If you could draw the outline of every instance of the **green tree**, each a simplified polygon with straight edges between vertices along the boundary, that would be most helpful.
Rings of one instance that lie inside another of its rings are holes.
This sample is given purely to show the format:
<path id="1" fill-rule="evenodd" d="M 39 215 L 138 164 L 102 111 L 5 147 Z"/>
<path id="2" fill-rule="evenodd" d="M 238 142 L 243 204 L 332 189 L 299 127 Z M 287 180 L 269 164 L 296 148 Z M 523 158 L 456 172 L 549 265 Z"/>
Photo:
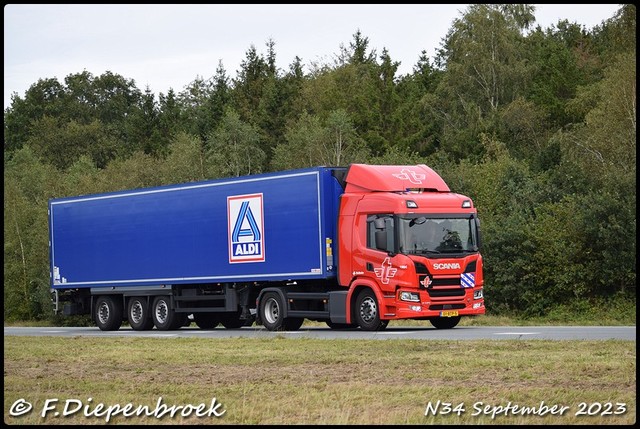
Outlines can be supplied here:
<path id="1" fill-rule="evenodd" d="M 357 134 L 354 126 L 347 112 L 341 109 L 330 112 L 327 122 L 327 137 L 324 143 L 320 154 L 323 165 L 337 166 L 346 165 L 353 162 L 364 162 L 369 156 L 369 152 L 367 147 Z"/>
<path id="2" fill-rule="evenodd" d="M 144 153 L 156 155 L 164 155 L 169 142 L 169 136 L 160 133 L 159 120 L 159 112 L 155 97 L 151 90 L 147 87 L 141 98 L 140 104 L 131 114 L 127 116 L 126 124 L 129 139 L 136 144 L 130 146 L 130 150 L 142 150 Z"/>
<path id="3" fill-rule="evenodd" d="M 221 177 L 235 177 L 263 172 L 266 155 L 260 146 L 259 133 L 256 127 L 241 120 L 239 114 L 232 109 L 228 109 L 219 126 L 207 139 L 207 155 L 206 160 L 208 176 L 216 178 Z"/>
<path id="4" fill-rule="evenodd" d="M 570 23 L 566 20 L 560 20 L 556 26 L 552 26 L 544 31 L 539 27 L 527 37 L 527 50 L 533 71 L 531 83 L 527 91 L 527 98 L 535 103 L 546 115 L 547 126 L 555 128 L 582 121 L 584 117 L 567 108 L 567 103 L 576 96 L 577 90 L 580 85 L 586 85 L 594 81 L 599 73 L 600 63 L 592 47 L 591 35 L 576 23 Z"/>
<path id="5" fill-rule="evenodd" d="M 167 183 L 179 183 L 204 180 L 207 179 L 205 159 L 206 153 L 202 144 L 198 138 L 183 132 L 179 132 L 169 146 L 169 153 L 165 161 L 161 164 L 163 180 Z"/>
<path id="6" fill-rule="evenodd" d="M 11 160 L 5 160 L 4 173 L 4 320 L 26 320 L 41 319 L 51 312 L 49 292 L 48 237 L 47 202 L 52 196 L 61 194 L 61 183 L 57 171 L 49 165 L 42 163 L 27 145 L 15 152 Z"/>
<path id="7" fill-rule="evenodd" d="M 212 92 L 212 82 L 198 75 L 193 81 L 186 86 L 184 90 L 179 93 L 177 99 L 184 118 L 184 131 L 199 137 L 203 143 L 204 143 L 209 132 L 211 132 L 211 122 L 207 104 Z"/>
<path id="8" fill-rule="evenodd" d="M 23 146 L 31 135 L 31 127 L 32 122 L 45 116 L 56 117 L 60 117 L 64 104 L 64 88 L 56 78 L 51 79 L 40 79 L 27 90 L 23 99 L 16 94 L 12 94 L 12 99 L 11 106 L 4 111 L 4 143 L 5 155 L 9 155 Z"/>
<path id="9" fill-rule="evenodd" d="M 292 125 L 288 127 L 285 136 L 285 140 L 274 147 L 274 154 L 272 160 L 272 166 L 273 170 L 283 170 L 297 168 L 311 167 L 322 164 L 321 149 L 326 138 L 326 130 L 321 123 L 319 117 L 303 112 L 299 119 Z"/>
<path id="10" fill-rule="evenodd" d="M 382 74 L 388 84 L 394 81 L 395 65 L 387 55 L 388 64 L 383 74 L 376 61 L 375 49 L 367 52 L 369 40 L 358 31 L 349 47 L 341 46 L 341 53 L 336 60 L 334 65 L 323 64 L 315 65 L 311 72 L 311 79 L 306 81 L 302 92 L 303 108 L 311 114 L 317 114 L 325 121 L 333 111 L 344 110 L 348 116 L 359 136 L 367 143 L 368 151 L 375 154 L 384 152 L 387 143 L 381 132 L 380 122 L 382 115 L 379 110 L 384 101 L 389 108 L 393 108 L 393 90 L 390 96 L 385 98 L 382 93 L 382 88 L 388 89 L 381 81 Z M 385 120 L 392 124 L 393 119 L 385 115 Z"/>
<path id="11" fill-rule="evenodd" d="M 107 129 L 97 120 L 87 124 L 79 123 L 73 120 L 66 122 L 58 118 L 46 116 L 32 122 L 31 136 L 26 142 L 40 158 L 60 169 L 66 169 L 83 155 L 89 156 L 101 168 L 106 166 L 109 161 L 115 158 L 119 151 L 117 142 L 111 137 Z"/>
<path id="12" fill-rule="evenodd" d="M 437 138 L 440 134 L 439 123 L 426 107 L 423 98 L 427 99 L 434 94 L 439 78 L 443 73 L 433 67 L 425 50 L 423 50 L 411 74 L 400 78 L 396 90 L 400 105 L 394 110 L 395 122 L 399 128 L 397 135 L 391 142 L 395 146 L 400 146 L 408 151 L 415 151 L 425 156 L 434 153 L 438 147 L 439 142 Z"/>
<path id="13" fill-rule="evenodd" d="M 242 120 L 253 124 L 257 123 L 256 118 L 263 92 L 265 82 L 269 76 L 270 69 L 263 55 L 259 54 L 255 46 L 251 45 L 247 51 L 245 59 L 242 61 L 236 78 L 232 79 L 233 85 L 233 101 L 232 106 Z"/>
<path id="14" fill-rule="evenodd" d="M 461 18 L 455 19 L 436 58 L 437 64 L 446 69 L 435 96 L 425 97 L 424 101 L 436 119 L 441 120 L 441 146 L 459 159 L 464 157 L 481 155 L 482 146 L 478 144 L 480 133 L 494 133 L 498 122 L 498 111 L 524 94 L 531 75 L 523 47 L 524 39 L 523 31 L 534 21 L 533 13 L 534 7 L 530 5 L 495 5 L 481 4 L 469 6 Z"/>

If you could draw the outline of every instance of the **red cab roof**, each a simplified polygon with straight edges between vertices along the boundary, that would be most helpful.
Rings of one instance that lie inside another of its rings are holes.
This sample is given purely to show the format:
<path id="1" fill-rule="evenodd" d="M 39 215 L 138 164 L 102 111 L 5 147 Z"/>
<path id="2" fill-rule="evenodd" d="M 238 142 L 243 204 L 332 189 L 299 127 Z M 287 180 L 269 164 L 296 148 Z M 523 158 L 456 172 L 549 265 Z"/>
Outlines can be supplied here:
<path id="1" fill-rule="evenodd" d="M 433 170 L 429 167 L 423 164 L 415 165 L 379 165 L 351 164 L 346 175 L 346 184 L 345 192 L 372 192 L 376 191 L 397 192 L 402 192 L 408 189 L 422 189 L 441 192 L 450 192 L 449 188 L 442 178 Z"/>

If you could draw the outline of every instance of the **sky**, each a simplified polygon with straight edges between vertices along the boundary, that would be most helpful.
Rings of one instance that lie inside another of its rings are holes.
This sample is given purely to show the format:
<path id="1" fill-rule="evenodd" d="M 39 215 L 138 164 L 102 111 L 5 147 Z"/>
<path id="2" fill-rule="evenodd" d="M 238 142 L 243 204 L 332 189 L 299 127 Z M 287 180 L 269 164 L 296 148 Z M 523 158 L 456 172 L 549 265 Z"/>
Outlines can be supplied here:
<path id="1" fill-rule="evenodd" d="M 96 77 L 108 71 L 134 81 L 137 88 L 143 91 L 148 87 L 155 95 L 166 94 L 171 87 L 177 94 L 197 78 L 210 79 L 221 61 L 229 77 L 234 78 L 250 47 L 254 46 L 259 54 L 267 55 L 267 40 L 273 40 L 277 67 L 286 72 L 296 56 L 301 58 L 305 72 L 309 72 L 311 63 L 331 63 L 342 46 L 348 46 L 357 30 L 369 40 L 369 48 L 380 54 L 385 47 L 392 60 L 401 62 L 396 76 L 410 74 L 424 49 L 432 59 L 455 18 L 460 18 L 467 4 L 293 4 L 189 4 L 185 5 L 97 4 L 9 4 L 4 6 L 4 109 L 10 106 L 12 92 L 23 98 L 26 90 L 40 79 L 55 78 L 63 85 L 66 76 L 87 71 Z M 577 23 L 589 29 L 612 17 L 619 8 L 620 4 L 535 4 L 536 24 L 545 29 L 563 19 Z"/>

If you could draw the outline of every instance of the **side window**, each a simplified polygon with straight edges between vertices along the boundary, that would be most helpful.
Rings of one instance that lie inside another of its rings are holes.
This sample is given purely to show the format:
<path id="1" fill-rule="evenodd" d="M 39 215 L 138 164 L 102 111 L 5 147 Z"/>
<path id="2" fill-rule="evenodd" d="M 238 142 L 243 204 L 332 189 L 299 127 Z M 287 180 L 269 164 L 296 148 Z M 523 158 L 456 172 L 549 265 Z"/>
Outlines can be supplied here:
<path id="1" fill-rule="evenodd" d="M 393 252 L 395 248 L 394 217 L 388 214 L 381 215 L 375 215 L 367 217 L 367 247 L 371 249 L 387 252 Z"/>

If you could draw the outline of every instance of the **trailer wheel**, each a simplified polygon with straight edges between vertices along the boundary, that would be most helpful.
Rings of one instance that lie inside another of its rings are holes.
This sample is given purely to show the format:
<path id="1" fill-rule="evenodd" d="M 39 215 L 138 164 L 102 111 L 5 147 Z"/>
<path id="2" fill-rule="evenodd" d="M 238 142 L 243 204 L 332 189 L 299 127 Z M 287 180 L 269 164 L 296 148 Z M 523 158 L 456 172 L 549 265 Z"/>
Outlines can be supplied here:
<path id="1" fill-rule="evenodd" d="M 209 313 L 196 313 L 192 316 L 194 316 L 194 320 L 197 326 L 201 329 L 214 329 L 219 324 L 220 320 L 219 316 L 217 314 Z"/>
<path id="2" fill-rule="evenodd" d="M 143 297 L 133 297 L 129 299 L 127 314 L 128 321 L 132 329 L 140 331 L 153 329 L 154 323 L 150 313 L 147 299 Z"/>
<path id="3" fill-rule="evenodd" d="M 272 292 L 267 292 L 260 301 L 260 306 L 259 308 L 261 321 L 266 328 L 271 331 L 278 331 L 284 329 L 283 308 L 283 303 L 279 294 Z"/>
<path id="4" fill-rule="evenodd" d="M 152 307 L 152 315 L 154 324 L 158 330 L 172 330 L 180 328 L 185 321 L 183 317 L 175 312 L 171 307 L 170 296 L 157 296 L 154 300 Z"/>
<path id="5" fill-rule="evenodd" d="M 118 296 L 101 296 L 96 300 L 95 311 L 95 321 L 97 326 L 103 331 L 112 331 L 117 330 L 121 327 L 123 320 L 123 309 L 122 298 Z"/>
<path id="6" fill-rule="evenodd" d="M 461 321 L 461 315 L 456 317 L 438 317 L 430 319 L 431 324 L 438 329 L 451 329 L 455 327 Z"/>
<path id="7" fill-rule="evenodd" d="M 384 329 L 387 325 L 389 321 L 381 320 L 380 317 L 379 305 L 374 292 L 370 289 L 364 289 L 359 294 L 356 301 L 355 315 L 356 323 L 361 329 L 369 331 L 376 331 Z"/>
<path id="8" fill-rule="evenodd" d="M 289 317 L 284 320 L 283 326 L 284 330 L 289 331 L 297 331 L 301 327 L 304 322 L 304 318 L 293 317 Z"/>
<path id="9" fill-rule="evenodd" d="M 241 309 L 239 309 L 235 312 L 231 313 L 223 313 L 220 320 L 223 326 L 228 329 L 236 329 L 240 328 L 245 325 L 245 320 L 240 320 L 241 313 Z"/>

